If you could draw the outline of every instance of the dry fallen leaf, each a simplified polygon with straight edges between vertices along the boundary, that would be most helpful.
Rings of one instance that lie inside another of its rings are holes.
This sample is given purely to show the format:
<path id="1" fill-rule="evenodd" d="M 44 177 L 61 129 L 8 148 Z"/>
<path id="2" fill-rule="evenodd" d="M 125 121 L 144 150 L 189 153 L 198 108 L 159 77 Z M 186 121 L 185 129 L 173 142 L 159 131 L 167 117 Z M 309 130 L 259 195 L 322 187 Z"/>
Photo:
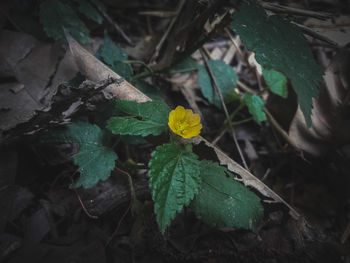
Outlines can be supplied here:
<path id="1" fill-rule="evenodd" d="M 69 50 L 64 50 L 62 42 L 57 42 L 53 44 L 47 44 L 41 43 L 31 36 L 20 32 L 15 32 L 4 30 L 0 30 L 0 77 L 13 77 L 18 81 L 10 80 L 12 82 L 0 84 L 0 131 L 7 131 L 32 119 L 38 112 L 43 111 L 48 112 L 51 108 L 53 96 L 57 93 L 57 89 L 60 84 L 65 83 L 74 78 L 78 71 L 75 61 Z M 88 50 L 95 53 L 101 44 L 101 39 L 96 39 L 90 44 L 86 45 Z"/>
<path id="2" fill-rule="evenodd" d="M 0 104 L 2 109 L 0 113 L 0 130 L 7 130 L 14 127 L 20 123 L 26 122 L 35 115 L 35 111 L 44 109 L 46 105 L 43 102 L 47 88 L 50 84 L 51 77 L 55 72 L 56 66 L 63 51 L 58 45 L 40 43 L 32 37 L 23 33 L 2 30 L 0 33 L 0 64 L 0 76 L 14 77 L 19 82 L 14 82 L 3 84 L 0 93 Z M 21 89 L 15 88 L 21 85 Z"/>
<path id="3" fill-rule="evenodd" d="M 108 93 L 112 97 L 118 98 L 122 98 L 126 100 L 131 100 L 139 102 L 143 102 L 151 100 L 151 99 L 137 89 L 100 61 L 86 50 L 66 32 L 66 37 L 69 44 L 70 50 L 81 73 L 89 79 L 95 82 L 112 78 L 116 79 L 118 83 L 110 85 L 106 88 L 105 92 L 108 97 Z"/>
<path id="4" fill-rule="evenodd" d="M 312 128 L 306 128 L 305 121 L 299 108 L 291 123 L 289 130 L 289 136 L 294 141 L 296 146 L 300 149 L 314 155 L 322 155 L 331 147 L 341 146 L 350 143 L 350 121 L 348 117 L 350 110 L 350 79 L 348 73 L 350 69 L 350 52 L 346 50 L 342 50 L 335 56 L 326 71 L 324 77 L 325 85 L 321 86 L 320 91 L 319 98 L 313 101 Z"/>
<path id="5" fill-rule="evenodd" d="M 21 60 L 25 59 L 27 55 L 31 52 L 33 48 L 40 43 L 33 37 L 29 35 L 17 32 L 10 31 L 6 30 L 0 30 L 0 76 L 14 76 L 14 70 L 16 66 Z"/>

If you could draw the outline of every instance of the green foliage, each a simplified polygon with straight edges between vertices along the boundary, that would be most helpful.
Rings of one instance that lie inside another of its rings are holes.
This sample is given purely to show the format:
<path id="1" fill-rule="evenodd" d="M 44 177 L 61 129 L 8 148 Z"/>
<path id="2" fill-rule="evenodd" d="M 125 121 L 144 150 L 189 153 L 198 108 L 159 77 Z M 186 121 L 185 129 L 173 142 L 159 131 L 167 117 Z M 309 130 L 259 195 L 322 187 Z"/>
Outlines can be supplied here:
<path id="1" fill-rule="evenodd" d="M 79 166 L 80 177 L 76 183 L 71 187 L 79 187 L 90 188 L 96 185 L 101 180 L 105 180 L 110 176 L 111 170 L 113 170 L 115 166 L 115 161 L 117 157 L 116 153 L 111 148 L 104 146 L 104 144 L 108 138 L 102 130 L 98 126 L 83 122 L 75 122 L 77 123 L 68 124 L 65 131 L 54 133 L 48 138 L 44 140 L 45 142 L 56 143 L 77 143 L 80 147 L 80 152 L 73 156 L 74 164 Z"/>
<path id="2" fill-rule="evenodd" d="M 190 202 L 199 191 L 201 181 L 200 172 L 200 163 L 197 156 L 191 152 L 183 148 L 183 146 L 176 144 L 164 144 L 166 145 L 158 146 L 152 154 L 152 158 L 149 164 L 149 168 L 150 186 L 152 190 L 152 196 L 155 203 L 155 212 L 157 215 L 157 221 L 162 234 L 175 216 L 177 212 L 180 212 L 184 206 L 188 205 Z"/>
<path id="3" fill-rule="evenodd" d="M 244 99 L 247 105 L 249 111 L 252 115 L 255 121 L 256 120 L 259 124 L 262 121 L 266 120 L 266 116 L 263 110 L 264 108 L 264 103 L 262 99 L 259 96 L 250 94 L 251 93 L 246 93 L 244 97 Z"/>
<path id="4" fill-rule="evenodd" d="M 100 49 L 99 52 L 100 57 L 104 60 L 103 61 L 109 65 L 114 65 L 112 64 L 116 61 L 124 61 L 128 59 L 127 55 L 123 49 L 119 46 L 118 47 L 106 32 L 104 38 L 104 43 Z"/>
<path id="5" fill-rule="evenodd" d="M 263 209 L 259 198 L 247 188 L 238 182 L 234 180 L 233 176 L 223 167 L 211 161 L 204 160 L 199 163 L 201 167 L 200 171 L 202 182 L 200 190 L 190 205 L 196 214 L 198 218 L 210 225 L 216 227 L 232 227 L 250 229 L 254 229 L 262 218 L 263 214 Z"/>
<path id="6" fill-rule="evenodd" d="M 170 68 L 169 71 L 170 74 L 180 73 L 184 73 L 196 70 L 198 69 L 200 65 L 192 59 L 189 57 L 187 57 L 175 65 Z"/>
<path id="7" fill-rule="evenodd" d="M 98 23 L 99 24 L 101 24 L 103 20 L 102 16 L 100 14 L 93 5 L 92 5 L 86 0 L 80 0 L 79 3 L 79 12 L 80 12 L 90 19 Z"/>
<path id="8" fill-rule="evenodd" d="M 237 80 L 237 76 L 233 70 L 233 68 L 222 61 L 218 60 L 209 60 L 208 65 L 213 73 L 219 88 L 221 90 L 225 103 L 228 103 L 236 99 L 237 99 L 237 95 L 234 90 Z M 205 67 L 200 65 L 198 68 L 198 83 L 201 88 L 204 97 L 208 99 L 210 103 L 215 105 L 220 108 L 222 107 L 219 97 L 214 86 L 212 85 L 210 76 Z"/>
<path id="9" fill-rule="evenodd" d="M 67 4 L 63 3 L 58 0 L 46 0 L 41 3 L 40 8 L 40 20 L 43 25 L 45 31 L 48 36 L 56 40 L 65 39 L 64 30 L 63 32 L 64 27 L 78 42 L 84 43 L 91 42 L 89 31 L 83 22 L 79 18 L 74 11 L 72 7 Z"/>
<path id="10" fill-rule="evenodd" d="M 216 91 L 215 87 L 213 85 L 209 74 L 205 66 L 199 64 L 190 58 L 186 58 L 169 69 L 170 74 L 180 73 L 184 73 L 196 70 L 198 70 L 198 84 L 201 88 L 203 94 L 205 98 L 207 98 L 209 102 L 215 105 L 220 108 L 222 107 L 219 96 Z M 228 65 L 224 62 L 220 60 L 209 60 L 208 65 L 213 73 L 215 79 L 222 93 L 225 103 L 228 103 L 239 98 L 239 95 L 235 93 L 234 88 L 236 87 L 238 78 L 234 71 L 232 67 Z"/>
<path id="11" fill-rule="evenodd" d="M 284 98 L 287 98 L 288 93 L 287 84 L 287 78 L 281 73 L 277 71 L 273 70 L 268 70 L 262 69 L 263 76 L 268 87 L 272 92 Z"/>
<path id="12" fill-rule="evenodd" d="M 132 84 L 139 90 L 145 94 L 150 98 L 153 100 L 157 100 L 164 101 L 163 96 L 165 95 L 163 94 L 151 85 L 145 81 L 141 80 L 136 80 L 138 81 L 133 81 Z"/>
<path id="13" fill-rule="evenodd" d="M 144 144 L 148 142 L 144 139 L 144 138 L 140 136 L 127 135 L 123 135 L 121 136 L 120 137 L 121 141 L 126 144 L 135 145 Z"/>
<path id="14" fill-rule="evenodd" d="M 122 61 L 115 61 L 112 66 L 110 66 L 111 69 L 119 75 L 123 77 L 126 81 L 130 82 L 132 78 L 133 72 L 133 70 L 131 65 Z"/>
<path id="15" fill-rule="evenodd" d="M 298 97 L 298 101 L 303 112 L 307 125 L 311 126 L 312 98 L 318 96 L 318 85 L 322 80 L 322 69 L 315 61 L 307 42 L 299 28 L 279 16 L 274 15 L 268 17 L 263 9 L 255 4 L 243 5 L 233 16 L 233 29 L 238 33 L 248 49 L 254 51 L 257 62 L 264 68 L 277 70 L 287 76 L 291 81 L 292 86 Z"/>
<path id="16" fill-rule="evenodd" d="M 124 62 L 128 59 L 128 57 L 123 48 L 117 46 L 109 36 L 108 34 L 105 34 L 104 40 L 104 44 L 101 46 L 96 55 L 99 59 L 101 59 L 114 71 L 119 75 L 126 79 L 128 81 L 130 81 L 133 74 L 133 71 L 131 65 Z"/>
<path id="17" fill-rule="evenodd" d="M 130 135 L 137 135 L 146 136 L 151 134 L 154 135 L 158 135 L 167 130 L 168 117 L 170 110 L 167 105 L 160 101 L 154 101 L 139 103 L 132 101 L 121 100 L 116 103 L 116 109 L 121 112 L 127 115 L 122 117 L 113 117 L 109 119 L 107 123 L 107 127 L 113 134 Z M 138 120 L 136 117 L 142 118 Z"/>

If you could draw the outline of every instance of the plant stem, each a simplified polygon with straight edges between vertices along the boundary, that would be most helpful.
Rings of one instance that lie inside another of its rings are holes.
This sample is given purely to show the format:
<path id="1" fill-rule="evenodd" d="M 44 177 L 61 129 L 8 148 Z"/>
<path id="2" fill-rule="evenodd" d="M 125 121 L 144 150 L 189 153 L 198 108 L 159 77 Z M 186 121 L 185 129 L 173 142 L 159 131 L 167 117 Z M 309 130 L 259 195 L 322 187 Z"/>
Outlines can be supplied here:
<path id="1" fill-rule="evenodd" d="M 154 70 L 145 63 L 143 61 L 135 60 L 125 60 L 127 61 L 123 61 L 123 63 L 128 64 L 140 64 L 144 66 L 148 71 L 149 72 L 153 74 L 154 74 Z"/>
<path id="2" fill-rule="evenodd" d="M 139 74 L 135 75 L 132 77 L 132 81 L 133 81 L 146 78 L 152 76 L 156 74 L 153 71 L 152 73 L 148 71 L 144 71 L 146 72 L 143 72 Z"/>
<path id="3" fill-rule="evenodd" d="M 206 68 L 208 72 L 213 83 L 213 85 L 215 89 L 219 96 L 222 106 L 228 122 L 229 128 L 230 126 L 232 136 L 236 147 L 241 158 L 243 164 L 246 170 L 249 171 L 249 169 L 246 162 L 243 154 L 238 142 L 235 132 L 234 128 L 232 125 L 232 124 L 226 105 L 225 105 L 222 93 L 218 85 L 214 75 L 208 64 L 207 58 L 204 53 L 202 49 L 201 50 L 201 54 L 205 63 Z"/>

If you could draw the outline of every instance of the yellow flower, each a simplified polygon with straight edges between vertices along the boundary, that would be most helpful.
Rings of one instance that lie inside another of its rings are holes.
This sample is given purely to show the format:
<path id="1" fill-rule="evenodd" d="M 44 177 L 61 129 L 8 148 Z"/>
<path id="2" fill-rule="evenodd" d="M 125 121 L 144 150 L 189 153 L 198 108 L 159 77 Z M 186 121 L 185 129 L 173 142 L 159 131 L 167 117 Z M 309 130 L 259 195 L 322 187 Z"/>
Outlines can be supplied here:
<path id="1" fill-rule="evenodd" d="M 200 118 L 199 114 L 194 114 L 191 109 L 186 109 L 186 110 L 181 106 L 177 106 L 176 109 L 171 111 L 169 115 L 169 120 L 168 124 L 171 129 L 175 134 L 179 135 L 184 138 L 190 138 L 196 136 L 200 133 L 202 126 L 200 122 Z"/>

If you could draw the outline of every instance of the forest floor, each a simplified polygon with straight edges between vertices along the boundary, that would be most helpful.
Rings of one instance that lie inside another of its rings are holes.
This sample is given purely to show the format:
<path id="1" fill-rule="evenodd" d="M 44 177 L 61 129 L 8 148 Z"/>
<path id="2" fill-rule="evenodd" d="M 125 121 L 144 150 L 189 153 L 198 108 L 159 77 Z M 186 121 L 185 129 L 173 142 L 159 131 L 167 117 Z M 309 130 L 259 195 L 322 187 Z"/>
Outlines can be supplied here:
<path id="1" fill-rule="evenodd" d="M 264 7 L 318 33 L 305 34 L 317 62 L 325 72 L 325 81 L 320 84 L 320 99 L 314 105 L 312 131 L 308 130 L 301 121 L 295 93 L 289 85 L 286 99 L 267 91 L 256 61 L 230 25 L 231 12 L 235 12 L 240 5 L 239 1 L 118 1 L 102 0 L 106 9 L 96 5 L 100 15 L 94 21 L 82 12 L 78 15 L 88 28 L 90 41 L 81 46 L 109 65 L 100 48 L 109 41 L 124 49 L 128 63 L 121 67 L 114 65 L 117 73 L 152 98 L 163 99 L 172 110 L 178 105 L 190 108 L 201 115 L 203 127 L 201 135 L 233 160 L 243 166 L 223 109 L 203 96 L 197 70 L 179 70 L 173 65 L 189 56 L 201 66 L 208 60 L 220 60 L 231 66 L 237 76 L 235 91 L 241 94 L 248 92 L 261 95 L 268 112 L 267 120 L 258 124 L 245 106 L 234 112 L 241 104 L 235 99 L 226 104 L 229 114 L 234 114 L 233 124 L 235 135 L 249 171 L 273 192 L 282 197 L 301 216 L 295 220 L 285 204 L 264 196 L 262 192 L 252 189 L 263 200 L 264 218 L 255 230 L 228 228 L 222 229 L 211 227 L 199 220 L 189 207 L 178 214 L 164 234 L 159 231 L 149 187 L 148 166 L 152 151 L 166 139 L 160 136 L 143 138 L 113 136 L 113 148 L 118 156 L 117 165 L 109 178 L 88 189 L 69 187 L 80 176 L 71 158 L 80 150 L 77 144 L 42 144 L 41 139 L 63 125 L 76 120 L 99 124 L 101 114 L 109 107 L 106 98 L 96 97 L 97 90 L 109 84 L 104 79 L 97 80 L 83 74 L 76 57 L 71 54 L 72 44 L 63 39 L 54 41 L 43 28 L 39 18 L 40 1 L 4 1 L 0 5 L 2 16 L 0 20 L 0 144 L 0 262 L 16 263 L 23 262 L 212 262 L 350 262 L 350 128 L 350 81 L 349 77 L 350 61 L 350 1 L 308 1 L 286 0 L 277 1 L 279 5 L 291 7 L 278 11 Z M 200 144 L 193 148 L 198 155 L 216 155 Z M 341 106 L 334 107 L 328 101 L 337 101 Z M 61 1 L 76 6 L 75 1 Z M 94 70 L 99 66 L 84 64 Z M 292 7 L 306 12 L 302 15 Z"/>

